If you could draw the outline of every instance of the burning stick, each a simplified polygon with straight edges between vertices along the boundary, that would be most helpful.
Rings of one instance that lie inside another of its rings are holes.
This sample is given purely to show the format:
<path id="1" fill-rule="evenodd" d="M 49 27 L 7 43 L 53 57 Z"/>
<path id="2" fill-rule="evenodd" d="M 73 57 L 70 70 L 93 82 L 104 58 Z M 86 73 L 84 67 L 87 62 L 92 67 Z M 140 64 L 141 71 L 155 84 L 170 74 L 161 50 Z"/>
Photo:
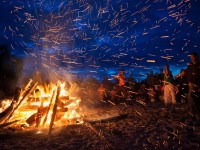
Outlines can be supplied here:
<path id="1" fill-rule="evenodd" d="M 10 119 L 13 115 L 15 111 L 19 108 L 23 101 L 25 101 L 28 97 L 35 89 L 37 85 L 37 83 L 35 83 L 26 93 L 24 96 L 13 110 L 12 112 L 4 122 L 5 123 L 9 122 Z"/>
<path id="2" fill-rule="evenodd" d="M 19 98 L 17 102 L 18 102 L 21 96 L 23 96 L 24 97 L 30 89 L 32 81 L 32 79 L 30 79 L 30 80 L 23 90 L 19 92 L 21 93 L 20 94 L 18 98 Z"/>
<path id="3" fill-rule="evenodd" d="M 0 129 L 6 127 L 15 123 L 21 120 L 16 120 L 11 122 L 3 124 L 0 125 Z"/>
<path id="4" fill-rule="evenodd" d="M 43 123 L 43 127 L 45 125 L 49 112 L 49 111 L 51 107 L 51 105 L 55 95 L 55 91 L 53 91 L 53 95 L 52 95 L 48 109 L 45 117 Z"/>
<path id="5" fill-rule="evenodd" d="M 30 86 L 32 82 L 32 79 L 30 79 L 30 80 L 26 86 L 25 86 L 24 90 L 27 90 Z"/>
<path id="6" fill-rule="evenodd" d="M 55 103 L 53 109 L 53 111 L 50 124 L 49 128 L 49 132 L 48 135 L 50 136 L 52 131 L 53 123 L 54 125 L 54 120 L 56 115 L 57 109 L 57 104 L 59 100 L 60 91 L 60 89 L 61 91 L 60 86 L 58 86 L 56 97 Z"/>
<path id="7" fill-rule="evenodd" d="M 0 114 L 0 125 L 2 122 L 3 124 L 9 115 L 10 117 L 10 115 L 12 112 L 14 108 L 14 102 L 12 102 L 8 108 L 4 111 L 1 113 Z"/>
<path id="8" fill-rule="evenodd" d="M 39 127 L 40 122 L 39 118 L 40 119 L 46 114 L 48 107 L 40 107 L 42 108 L 38 108 L 38 112 L 35 113 L 29 117 L 26 121 L 27 125 L 28 123 L 30 127 L 31 126 L 36 123 L 36 127 Z M 37 117 L 41 116 L 40 117 L 40 118 Z"/>
<path id="9" fill-rule="evenodd" d="M 12 112 L 13 112 L 15 103 L 17 103 L 19 101 L 21 93 L 21 89 L 19 88 L 17 88 L 15 92 L 15 95 L 11 104 L 10 105 L 4 112 L 0 113 L 0 123 L 6 122 L 4 121 L 8 118 L 6 117 L 9 117 Z"/>

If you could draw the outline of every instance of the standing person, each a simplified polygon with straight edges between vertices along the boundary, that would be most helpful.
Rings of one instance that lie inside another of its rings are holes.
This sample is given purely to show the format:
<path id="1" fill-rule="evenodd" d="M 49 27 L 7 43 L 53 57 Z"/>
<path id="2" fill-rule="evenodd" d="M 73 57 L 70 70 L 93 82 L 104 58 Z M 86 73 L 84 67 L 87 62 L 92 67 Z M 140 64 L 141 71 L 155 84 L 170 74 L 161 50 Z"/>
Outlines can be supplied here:
<path id="1" fill-rule="evenodd" d="M 160 85 L 159 74 L 157 72 L 154 77 L 154 87 L 157 93 L 160 93 L 161 83 Z"/>
<path id="2" fill-rule="evenodd" d="M 169 70 L 169 72 L 172 79 L 173 77 L 172 73 L 168 64 L 164 66 L 164 72 L 165 70 Z"/>
<path id="3" fill-rule="evenodd" d="M 164 81 L 164 73 L 162 68 L 161 68 L 158 76 L 159 84 L 160 85 L 159 90 L 159 94 L 158 92 L 159 96 L 159 99 L 162 100 L 163 100 L 164 90 L 164 85 L 163 87 Z"/>
<path id="4" fill-rule="evenodd" d="M 130 87 L 133 92 L 135 90 L 135 86 L 134 77 L 133 79 L 132 75 L 131 73 L 128 79 L 128 83 L 129 89 Z"/>
<path id="5" fill-rule="evenodd" d="M 164 100 L 166 107 L 169 103 L 173 103 L 171 104 L 174 105 L 176 104 L 175 92 L 175 89 L 173 83 L 173 77 L 170 70 L 169 69 L 168 65 L 165 66 L 164 75 Z"/>
<path id="6" fill-rule="evenodd" d="M 161 87 L 163 84 L 164 76 L 163 69 L 160 69 L 160 74 L 159 72 L 158 79 L 159 80 Z"/>
<path id="7" fill-rule="evenodd" d="M 179 74 L 174 77 L 178 78 L 184 76 L 186 76 L 186 78 L 188 82 L 188 102 L 190 109 L 193 114 L 200 114 L 200 81 L 200 65 L 198 53 L 194 52 L 190 55 L 190 58 L 191 62 L 188 66 L 186 70 L 184 70 Z"/>
<path id="8" fill-rule="evenodd" d="M 117 78 L 119 82 L 118 83 L 117 92 L 117 96 L 124 98 L 122 99 L 126 98 L 126 91 L 125 86 L 126 78 L 124 74 L 124 70 L 122 69 L 121 69 L 118 75 L 115 76 L 115 78 Z"/>
<path id="9" fill-rule="evenodd" d="M 154 75 L 152 70 L 151 70 L 149 75 L 147 76 L 147 80 L 148 88 L 152 88 L 154 84 Z"/>

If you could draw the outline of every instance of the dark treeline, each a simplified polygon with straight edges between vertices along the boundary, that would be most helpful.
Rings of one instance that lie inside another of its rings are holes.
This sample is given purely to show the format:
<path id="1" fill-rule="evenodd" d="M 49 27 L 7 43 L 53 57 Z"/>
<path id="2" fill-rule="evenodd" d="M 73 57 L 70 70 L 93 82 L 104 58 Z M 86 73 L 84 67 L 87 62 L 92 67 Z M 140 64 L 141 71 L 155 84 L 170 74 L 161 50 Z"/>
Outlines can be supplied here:
<path id="1" fill-rule="evenodd" d="M 19 58 L 11 54 L 11 50 L 10 49 L 9 50 L 7 45 L 1 45 L 0 48 L 0 99 L 13 95 L 14 92 L 16 88 L 17 84 L 17 82 L 21 74 L 22 69 L 23 65 L 22 66 L 23 62 L 22 59 Z"/>

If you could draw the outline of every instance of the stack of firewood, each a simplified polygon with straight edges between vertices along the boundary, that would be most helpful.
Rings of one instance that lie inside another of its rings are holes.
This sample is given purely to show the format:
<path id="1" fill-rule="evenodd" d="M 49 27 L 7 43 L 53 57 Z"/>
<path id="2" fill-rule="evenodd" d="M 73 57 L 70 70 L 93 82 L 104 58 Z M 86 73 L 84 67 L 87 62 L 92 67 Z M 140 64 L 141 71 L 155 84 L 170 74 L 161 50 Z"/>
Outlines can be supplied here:
<path id="1" fill-rule="evenodd" d="M 59 98 L 60 94 L 60 87 L 58 86 L 56 90 L 54 90 L 50 99 L 50 101 L 49 105 L 45 107 L 42 105 L 42 101 L 41 100 L 41 105 L 38 107 L 37 112 L 33 114 L 27 119 L 26 118 L 26 123 L 30 126 L 36 125 L 34 126 L 37 127 L 42 126 L 44 127 L 45 126 L 50 109 L 53 108 L 52 110 L 53 110 L 49 127 L 49 135 L 51 135 L 52 130 L 54 123 L 55 118 L 57 111 L 64 112 L 68 111 L 68 109 L 63 107 L 60 105 L 62 105 Z M 32 93 L 36 90 L 37 86 L 37 83 L 33 83 L 31 79 L 30 81 L 23 90 L 19 88 L 17 88 L 16 92 L 9 107 L 6 109 L 1 113 L 0 114 L 0 128 L 6 127 L 19 121 L 20 120 L 17 120 L 11 121 L 11 119 L 14 115 L 17 110 L 21 107 L 24 102 L 28 101 L 31 94 Z M 58 105 L 59 106 L 61 106 L 61 108 L 62 109 L 57 110 Z M 41 122 L 41 118 L 44 117 L 43 122 Z"/>

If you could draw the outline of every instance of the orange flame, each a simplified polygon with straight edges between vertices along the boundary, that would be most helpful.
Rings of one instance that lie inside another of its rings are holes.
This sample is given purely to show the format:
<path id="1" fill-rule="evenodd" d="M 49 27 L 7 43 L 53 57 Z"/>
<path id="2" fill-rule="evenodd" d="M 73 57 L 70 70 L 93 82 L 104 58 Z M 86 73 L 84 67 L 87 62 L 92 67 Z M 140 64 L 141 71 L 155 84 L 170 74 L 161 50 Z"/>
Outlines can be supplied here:
<path id="1" fill-rule="evenodd" d="M 50 123 L 51 119 L 51 116 L 53 112 L 53 107 L 55 103 L 55 96 L 52 92 L 56 91 L 57 87 L 60 86 L 61 90 L 60 89 L 59 101 L 57 105 L 57 110 L 55 122 L 54 124 L 57 126 L 61 126 L 74 123 L 82 123 L 81 115 L 77 112 L 79 108 L 80 98 L 72 97 L 70 95 L 73 91 L 73 89 L 68 89 L 65 87 L 67 83 L 63 82 L 58 82 L 57 84 L 49 83 L 51 84 L 37 85 L 37 86 L 34 92 L 29 96 L 28 100 L 23 102 L 22 106 L 18 109 L 15 112 L 13 116 L 9 121 L 20 120 L 18 123 L 23 124 L 27 124 L 26 120 L 34 114 L 38 114 L 36 116 L 39 114 L 40 108 L 48 108 L 49 106 L 49 111 L 46 122 L 43 127 L 48 127 Z M 1 105 L 0 112 L 2 112 L 11 104 L 12 100 L 3 100 L 3 101 Z M 41 118 L 39 126 L 41 127 L 45 117 L 46 113 L 45 114 L 45 115 L 41 116 Z M 52 103 L 50 103 L 50 102 L 52 98 Z"/>

